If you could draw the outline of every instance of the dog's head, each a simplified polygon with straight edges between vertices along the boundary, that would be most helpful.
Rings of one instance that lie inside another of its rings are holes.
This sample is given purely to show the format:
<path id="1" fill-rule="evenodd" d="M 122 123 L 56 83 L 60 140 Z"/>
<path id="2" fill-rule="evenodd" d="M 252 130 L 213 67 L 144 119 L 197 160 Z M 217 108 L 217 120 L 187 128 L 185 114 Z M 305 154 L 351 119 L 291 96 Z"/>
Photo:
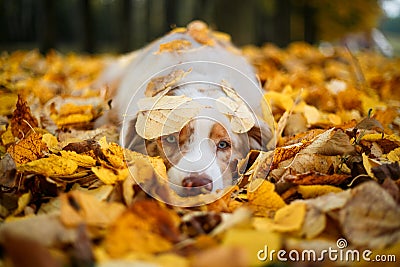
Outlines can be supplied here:
<path id="1" fill-rule="evenodd" d="M 261 120 L 256 120 L 255 124 L 248 131 L 241 133 L 236 132 L 228 116 L 216 109 L 208 107 L 201 110 L 197 116 L 191 119 L 178 131 L 150 139 L 145 140 L 137 134 L 136 127 L 137 119 L 131 120 L 128 132 L 126 136 L 126 142 L 130 149 L 153 156 L 160 156 L 165 162 L 172 189 L 182 196 L 190 196 L 217 191 L 233 184 L 237 175 L 237 166 L 238 160 L 243 159 L 250 150 L 266 150 L 267 144 L 272 136 L 269 126 Z"/>

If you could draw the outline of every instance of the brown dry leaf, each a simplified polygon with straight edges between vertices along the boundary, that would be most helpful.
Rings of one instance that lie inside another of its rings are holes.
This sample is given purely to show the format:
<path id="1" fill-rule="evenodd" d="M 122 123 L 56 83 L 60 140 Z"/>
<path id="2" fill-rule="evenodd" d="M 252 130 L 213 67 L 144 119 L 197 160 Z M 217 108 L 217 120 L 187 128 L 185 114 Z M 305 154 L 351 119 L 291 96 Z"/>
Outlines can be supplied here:
<path id="1" fill-rule="evenodd" d="M 202 107 L 199 103 L 195 102 L 190 98 L 185 96 L 163 96 L 159 97 L 146 98 L 139 100 L 138 105 L 140 109 L 135 127 L 138 134 L 145 139 L 152 139 L 180 131 L 187 123 L 189 121 L 198 114 Z"/>
<path id="2" fill-rule="evenodd" d="M 111 203 L 104 202 L 97 199 L 93 196 L 80 191 L 72 191 L 68 193 L 60 196 L 61 204 L 60 213 L 60 219 L 63 224 L 68 227 L 76 227 L 82 223 L 84 223 L 90 226 L 103 228 L 108 226 L 114 222 L 122 213 L 126 209 L 123 205 L 115 202 Z"/>
<path id="3" fill-rule="evenodd" d="M 263 179 L 256 179 L 251 182 L 248 187 L 248 207 L 253 210 L 255 215 L 260 216 L 269 217 L 275 213 L 278 210 L 286 205 L 280 196 L 275 192 L 275 188 L 274 184 L 270 182 Z"/>
<path id="4" fill-rule="evenodd" d="M 289 160 L 280 164 L 280 169 L 284 171 L 286 174 L 281 173 L 281 177 L 285 177 L 286 175 L 290 175 L 291 173 L 300 174 L 312 172 L 316 172 L 324 174 L 327 174 L 338 170 L 342 163 L 341 159 L 336 156 L 329 156 L 314 154 L 305 154 L 299 153 L 293 160 Z"/>
<path id="5" fill-rule="evenodd" d="M 297 143 L 295 144 L 282 147 L 277 147 L 274 151 L 273 161 L 272 162 L 271 169 L 273 169 L 277 168 L 280 163 L 285 161 L 294 157 L 302 150 L 310 144 L 310 142 L 305 142 L 303 143 Z"/>
<path id="6" fill-rule="evenodd" d="M 109 230 L 105 239 L 104 245 L 109 255 L 113 258 L 119 258 L 132 252 L 153 253 L 165 252 L 171 249 L 174 243 L 180 240 L 178 228 L 179 218 L 176 213 L 157 202 L 152 200 L 144 200 L 137 202 L 127 211 L 123 213 Z"/>
<path id="7" fill-rule="evenodd" d="M 22 172 L 31 172 L 43 175 L 48 177 L 55 176 L 65 176 L 73 174 L 78 168 L 78 164 L 74 160 L 68 159 L 52 154 L 50 154 L 49 157 L 39 159 L 20 165 L 17 169 Z"/>
<path id="8" fill-rule="evenodd" d="M 159 93 L 167 89 L 171 89 L 175 86 L 176 86 L 178 82 L 191 72 L 192 69 L 188 69 L 187 71 L 179 69 L 173 71 L 167 75 L 153 78 L 150 81 L 147 85 L 145 92 L 145 96 L 149 97 L 153 97 L 157 95 Z"/>
<path id="9" fill-rule="evenodd" d="M 165 43 L 163 43 L 159 45 L 159 49 L 157 53 L 170 52 L 178 52 L 191 48 L 192 45 L 190 41 L 183 39 L 178 39 Z"/>
<path id="10" fill-rule="evenodd" d="M 354 147 L 351 145 L 349 137 L 340 129 L 332 128 L 326 131 L 315 138 L 310 145 L 301 152 L 303 154 L 317 154 L 329 156 L 344 155 L 350 154 L 355 151 Z"/>
<path id="11" fill-rule="evenodd" d="M 38 159 L 43 157 L 45 152 L 47 151 L 47 146 L 42 140 L 42 134 L 34 132 L 32 132 L 17 143 L 11 145 L 7 150 L 7 151 L 12 157 L 16 164 L 19 165 L 27 163 Z"/>
<path id="12" fill-rule="evenodd" d="M 375 177 L 379 179 L 379 181 L 382 181 L 386 179 L 387 178 L 389 178 L 393 180 L 397 180 L 400 179 L 400 166 L 399 161 L 396 162 L 387 164 L 383 164 L 378 166 L 372 167 L 372 169 L 371 170 Z"/>
<path id="13" fill-rule="evenodd" d="M 53 214 L 49 215 L 40 215 L 28 217 L 24 217 L 18 220 L 14 220 L 0 225 L 0 244 L 6 240 L 4 238 L 7 233 L 14 233 L 24 237 L 32 239 L 47 247 L 59 247 L 65 244 L 70 243 L 74 241 L 76 237 L 76 233 L 74 229 L 68 229 L 60 222 L 58 214 Z"/>
<path id="14" fill-rule="evenodd" d="M 16 165 L 10 154 L 6 153 L 0 160 L 0 184 L 5 187 L 12 187 L 16 186 Z"/>
<path id="15" fill-rule="evenodd" d="M 338 185 L 342 184 L 351 177 L 351 175 L 343 174 L 330 174 L 332 175 L 315 172 L 306 172 L 308 173 L 304 173 L 295 175 L 289 175 L 285 176 L 285 181 L 298 185 Z"/>
<path id="16" fill-rule="evenodd" d="M 351 196 L 347 203 L 339 212 L 339 217 L 343 233 L 352 244 L 360 246 L 367 246 L 371 248 L 382 248 L 396 243 L 400 241 L 400 208 L 389 193 L 375 182 L 366 182 L 351 190 Z"/>
<path id="17" fill-rule="evenodd" d="M 36 118 L 32 115 L 29 107 L 26 101 L 19 95 L 15 110 L 14 110 L 12 119 L 11 120 L 11 126 L 12 132 L 14 136 L 19 138 L 20 139 L 24 138 L 32 129 L 38 126 L 38 122 Z"/>

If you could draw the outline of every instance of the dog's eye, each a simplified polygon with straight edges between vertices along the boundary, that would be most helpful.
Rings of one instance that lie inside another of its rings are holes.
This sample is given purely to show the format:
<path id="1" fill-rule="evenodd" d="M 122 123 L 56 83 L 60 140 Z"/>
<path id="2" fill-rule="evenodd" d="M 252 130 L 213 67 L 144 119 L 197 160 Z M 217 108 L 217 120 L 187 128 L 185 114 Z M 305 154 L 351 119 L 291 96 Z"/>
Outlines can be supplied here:
<path id="1" fill-rule="evenodd" d="M 176 137 L 174 135 L 170 135 L 165 138 L 166 142 L 170 143 L 171 144 L 177 143 L 176 142 Z"/>
<path id="2" fill-rule="evenodd" d="M 221 141 L 217 144 L 217 148 L 221 150 L 225 149 L 231 146 L 230 145 L 227 141 Z"/>

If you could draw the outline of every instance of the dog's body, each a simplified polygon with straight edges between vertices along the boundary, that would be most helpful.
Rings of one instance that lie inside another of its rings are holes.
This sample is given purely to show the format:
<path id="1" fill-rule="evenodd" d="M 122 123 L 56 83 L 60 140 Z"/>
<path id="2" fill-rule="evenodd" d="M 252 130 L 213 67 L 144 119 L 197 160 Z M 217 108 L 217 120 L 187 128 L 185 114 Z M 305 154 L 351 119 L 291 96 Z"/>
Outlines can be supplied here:
<path id="1" fill-rule="evenodd" d="M 122 145 L 137 151 L 154 156 L 161 156 L 166 164 L 172 188 L 181 195 L 191 195 L 218 190 L 232 184 L 237 161 L 245 156 L 252 149 L 265 150 L 267 142 L 271 139 L 271 131 L 265 123 L 256 118 L 261 115 L 261 89 L 252 67 L 232 44 L 226 36 L 210 31 L 204 23 L 196 21 L 188 25 L 187 29 L 178 28 L 144 48 L 121 59 L 110 67 L 103 77 L 103 82 L 110 83 L 119 79 L 112 103 L 114 116 L 123 121 L 121 136 Z M 152 108 L 142 108 L 139 103 L 151 101 Z M 163 129 L 155 129 L 160 118 Z M 182 105 L 173 105 L 183 99 Z M 174 106 L 173 112 L 166 107 Z M 189 115 L 196 109 L 196 115 Z M 171 124 L 176 126 L 168 128 Z"/>

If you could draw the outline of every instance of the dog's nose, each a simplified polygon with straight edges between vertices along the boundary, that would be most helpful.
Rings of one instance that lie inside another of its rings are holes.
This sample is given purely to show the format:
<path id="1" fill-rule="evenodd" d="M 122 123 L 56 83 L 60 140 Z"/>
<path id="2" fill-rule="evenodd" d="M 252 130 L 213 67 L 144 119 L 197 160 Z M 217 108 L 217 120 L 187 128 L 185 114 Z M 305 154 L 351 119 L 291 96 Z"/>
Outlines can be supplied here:
<path id="1" fill-rule="evenodd" d="M 186 196 L 193 196 L 198 195 L 204 193 L 210 193 L 212 190 L 213 186 L 212 181 L 208 176 L 202 175 L 192 175 L 183 179 L 182 184 L 185 197 Z"/>

